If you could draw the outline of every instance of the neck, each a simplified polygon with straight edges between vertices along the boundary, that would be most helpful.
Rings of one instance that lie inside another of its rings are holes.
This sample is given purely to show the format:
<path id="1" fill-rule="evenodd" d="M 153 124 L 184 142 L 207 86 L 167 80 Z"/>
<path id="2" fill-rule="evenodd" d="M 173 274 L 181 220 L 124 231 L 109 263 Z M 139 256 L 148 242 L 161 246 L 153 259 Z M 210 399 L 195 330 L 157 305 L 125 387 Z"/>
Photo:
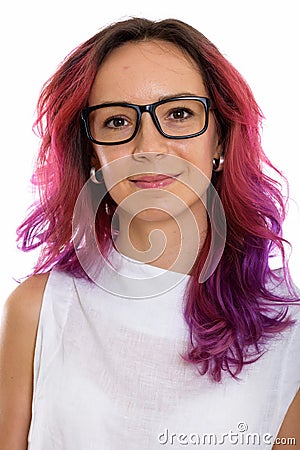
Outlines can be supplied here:
<path id="1" fill-rule="evenodd" d="M 202 204 L 195 206 L 197 207 L 187 209 L 174 218 L 169 216 L 159 220 L 144 220 L 137 216 L 133 218 L 123 210 L 119 209 L 119 233 L 115 245 L 118 251 L 128 257 L 154 266 L 173 271 L 186 274 L 190 274 L 192 268 L 201 248 L 206 235 L 207 227 L 207 223 L 206 210 Z"/>

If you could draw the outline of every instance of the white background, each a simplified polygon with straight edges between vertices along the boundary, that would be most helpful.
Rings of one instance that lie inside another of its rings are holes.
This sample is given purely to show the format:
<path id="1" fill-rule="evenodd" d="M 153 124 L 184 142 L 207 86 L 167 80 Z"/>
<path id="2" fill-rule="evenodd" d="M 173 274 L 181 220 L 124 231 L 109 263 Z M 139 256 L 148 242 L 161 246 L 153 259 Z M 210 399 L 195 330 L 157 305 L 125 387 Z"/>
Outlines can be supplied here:
<path id="1" fill-rule="evenodd" d="M 1 253 L 0 306 L 10 292 L 17 284 L 14 279 L 26 276 L 30 272 L 36 255 L 24 254 L 16 249 L 15 231 L 32 199 L 30 180 L 34 159 L 38 146 L 38 140 L 31 131 L 36 103 L 41 86 L 55 70 L 60 61 L 75 47 L 111 22 L 131 16 L 140 16 L 152 19 L 160 19 L 172 17 L 186 21 L 204 33 L 238 69 L 249 83 L 266 118 L 263 136 L 263 144 L 266 152 L 275 165 L 282 169 L 290 183 L 290 195 L 292 199 L 284 236 L 291 241 L 294 248 L 291 258 L 291 270 L 295 282 L 300 285 L 299 261 L 300 257 L 300 242 L 299 235 L 300 215 L 299 211 L 300 197 L 300 146 L 299 142 L 300 118 L 299 112 L 300 88 L 299 44 L 300 40 L 299 17 L 297 1 L 252 0 L 242 1 L 226 0 L 168 1 L 160 2 L 133 0 L 119 1 L 84 0 L 18 1 L 9 0 L 0 12 L 1 52 L 1 100 L 0 104 L 1 124 L 1 167 L 0 185 L 1 201 Z"/>

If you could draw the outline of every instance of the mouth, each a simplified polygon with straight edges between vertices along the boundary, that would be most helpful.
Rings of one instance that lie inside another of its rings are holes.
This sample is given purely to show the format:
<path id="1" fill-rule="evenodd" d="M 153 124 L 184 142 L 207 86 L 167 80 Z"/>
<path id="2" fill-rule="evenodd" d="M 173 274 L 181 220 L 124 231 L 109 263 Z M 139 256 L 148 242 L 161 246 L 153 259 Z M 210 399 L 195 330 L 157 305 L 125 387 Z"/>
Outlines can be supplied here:
<path id="1" fill-rule="evenodd" d="M 139 177 L 129 179 L 130 182 L 134 183 L 137 187 L 145 189 L 150 188 L 161 188 L 169 185 L 176 181 L 176 179 L 181 175 L 179 174 L 174 175 L 170 174 L 154 174 L 152 175 L 143 175 Z"/>

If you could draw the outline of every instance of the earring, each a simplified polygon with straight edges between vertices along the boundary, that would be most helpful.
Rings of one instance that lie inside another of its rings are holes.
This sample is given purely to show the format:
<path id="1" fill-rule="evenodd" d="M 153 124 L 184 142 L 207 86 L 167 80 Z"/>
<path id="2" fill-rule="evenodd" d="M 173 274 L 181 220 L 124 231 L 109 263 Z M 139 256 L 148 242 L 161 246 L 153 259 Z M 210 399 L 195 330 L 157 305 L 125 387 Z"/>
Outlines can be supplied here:
<path id="1" fill-rule="evenodd" d="M 224 158 L 223 156 L 220 156 L 220 158 L 213 158 L 213 171 L 215 172 L 219 172 L 223 170 Z"/>
<path id="2" fill-rule="evenodd" d="M 103 179 L 102 172 L 101 174 L 101 178 L 99 181 L 96 175 L 96 171 L 95 167 L 92 167 L 90 171 L 90 177 L 93 183 L 98 184 L 102 184 L 104 180 Z"/>

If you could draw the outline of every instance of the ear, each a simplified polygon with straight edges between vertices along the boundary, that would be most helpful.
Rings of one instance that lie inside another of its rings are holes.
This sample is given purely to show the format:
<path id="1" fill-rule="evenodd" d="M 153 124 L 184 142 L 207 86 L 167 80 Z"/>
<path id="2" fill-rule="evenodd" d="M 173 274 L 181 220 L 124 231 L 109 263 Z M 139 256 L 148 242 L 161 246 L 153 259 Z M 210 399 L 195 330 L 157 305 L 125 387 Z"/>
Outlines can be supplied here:
<path id="1" fill-rule="evenodd" d="M 215 135 L 214 144 L 214 150 L 213 158 L 214 158 L 218 159 L 223 153 L 223 145 L 220 138 L 216 131 Z"/>
<path id="2" fill-rule="evenodd" d="M 90 160 L 91 167 L 95 167 L 96 171 L 97 170 L 99 169 L 101 165 L 100 164 L 99 159 L 94 149 L 92 149 Z"/>
<path id="3" fill-rule="evenodd" d="M 215 152 L 213 156 L 213 171 L 215 172 L 219 172 L 223 170 L 224 163 L 223 148 L 219 140 L 218 141 Z"/>

